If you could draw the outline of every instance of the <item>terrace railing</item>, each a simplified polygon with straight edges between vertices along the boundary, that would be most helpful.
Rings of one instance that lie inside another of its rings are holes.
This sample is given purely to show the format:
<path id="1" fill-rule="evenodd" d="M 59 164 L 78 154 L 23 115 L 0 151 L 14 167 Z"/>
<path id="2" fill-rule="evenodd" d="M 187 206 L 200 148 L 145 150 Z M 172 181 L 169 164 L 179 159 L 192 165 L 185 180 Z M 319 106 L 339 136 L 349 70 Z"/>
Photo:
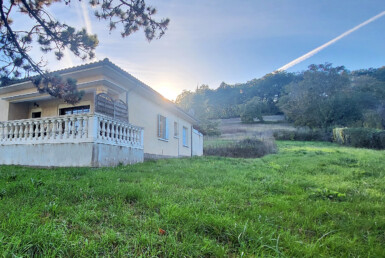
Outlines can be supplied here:
<path id="1" fill-rule="evenodd" d="M 97 114 L 82 114 L 51 117 L 16 120 L 0 122 L 0 145 L 25 144 L 69 143 L 93 142 L 137 148 L 143 149 L 143 128 L 135 126 L 119 120 L 96 113 Z"/>

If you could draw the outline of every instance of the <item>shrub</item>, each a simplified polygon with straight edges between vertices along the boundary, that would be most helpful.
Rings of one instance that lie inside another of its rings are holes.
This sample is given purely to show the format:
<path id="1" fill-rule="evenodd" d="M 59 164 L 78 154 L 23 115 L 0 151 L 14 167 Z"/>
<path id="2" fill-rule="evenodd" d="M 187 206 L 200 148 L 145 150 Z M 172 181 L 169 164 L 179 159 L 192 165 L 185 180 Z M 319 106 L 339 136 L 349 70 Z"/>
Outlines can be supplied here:
<path id="1" fill-rule="evenodd" d="M 211 145 L 204 148 L 204 155 L 211 156 L 236 157 L 234 158 L 250 158 L 261 157 L 268 154 L 272 153 L 276 153 L 277 148 L 273 139 L 257 140 L 259 139 L 245 139 L 240 141 L 234 142 L 230 142 L 225 144 Z"/>
<path id="2" fill-rule="evenodd" d="M 299 130 L 295 131 L 285 130 L 280 130 L 274 131 L 273 135 L 276 140 L 282 140 L 303 141 L 327 141 L 331 142 L 332 140 L 332 132 L 329 130 L 314 129 L 312 130 Z"/>
<path id="3" fill-rule="evenodd" d="M 377 149 L 385 149 L 385 130 L 379 130 L 367 128 L 334 128 L 333 131 L 333 140 L 337 143 L 343 145 L 355 147 L 359 147 Z"/>
<path id="4" fill-rule="evenodd" d="M 373 139 L 376 144 L 378 150 L 379 149 L 385 149 L 385 130 L 381 130 L 383 131 L 378 131 L 373 133 Z"/>

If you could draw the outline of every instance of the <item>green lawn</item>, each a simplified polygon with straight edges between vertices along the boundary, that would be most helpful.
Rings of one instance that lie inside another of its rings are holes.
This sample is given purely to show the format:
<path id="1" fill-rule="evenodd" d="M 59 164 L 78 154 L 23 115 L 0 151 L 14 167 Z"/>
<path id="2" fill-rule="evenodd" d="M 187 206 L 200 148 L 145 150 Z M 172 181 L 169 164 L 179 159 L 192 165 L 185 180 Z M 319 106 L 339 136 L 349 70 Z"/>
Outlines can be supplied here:
<path id="1" fill-rule="evenodd" d="M 279 153 L 258 159 L 240 159 L 209 157 L 205 158 L 163 160 L 124 167 L 97 169 L 75 168 L 51 169 L 38 169 L 8 166 L 0 166 L 0 254 L 7 257 L 39 255 L 44 256 L 178 256 L 290 256 L 381 257 L 385 256 L 385 151 L 346 148 L 327 143 L 291 142 L 278 142 Z M 159 234 L 159 228 L 166 230 L 165 234 Z"/>

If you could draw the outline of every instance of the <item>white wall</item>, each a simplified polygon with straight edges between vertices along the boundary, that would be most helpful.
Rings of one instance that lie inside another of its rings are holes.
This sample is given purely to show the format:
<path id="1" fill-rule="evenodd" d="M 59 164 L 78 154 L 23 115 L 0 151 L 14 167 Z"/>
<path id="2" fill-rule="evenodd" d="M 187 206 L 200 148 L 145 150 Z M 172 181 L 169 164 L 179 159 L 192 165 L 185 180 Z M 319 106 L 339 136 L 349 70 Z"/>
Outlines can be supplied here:
<path id="1" fill-rule="evenodd" d="M 39 166 L 48 167 L 95 167 L 116 166 L 120 164 L 131 164 L 139 162 L 143 162 L 143 150 L 135 148 L 97 143 L 50 143 L 46 144 L 28 144 L 0 145 L 0 164 L 11 165 Z"/>
<path id="2" fill-rule="evenodd" d="M 1 100 L 0 98 L 0 121 L 6 121 L 8 120 L 9 106 L 9 102 L 7 101 Z"/>
<path id="3" fill-rule="evenodd" d="M 149 154 L 169 156 L 175 157 L 182 156 L 191 156 L 191 124 L 174 113 L 170 111 L 167 107 L 153 102 L 134 91 L 130 91 L 128 100 L 129 112 L 129 122 L 134 125 L 144 127 L 144 153 Z M 168 121 L 169 135 L 168 140 L 166 141 L 159 139 L 157 135 L 158 125 L 158 115 L 166 116 Z M 188 128 L 187 139 L 187 146 L 183 146 L 182 131 L 183 126 Z M 174 122 L 178 122 L 179 135 L 178 137 L 174 137 Z"/>
<path id="4" fill-rule="evenodd" d="M 203 135 L 198 131 L 194 129 L 193 128 L 192 143 L 193 152 L 192 155 L 195 156 L 202 156 L 203 154 Z"/>

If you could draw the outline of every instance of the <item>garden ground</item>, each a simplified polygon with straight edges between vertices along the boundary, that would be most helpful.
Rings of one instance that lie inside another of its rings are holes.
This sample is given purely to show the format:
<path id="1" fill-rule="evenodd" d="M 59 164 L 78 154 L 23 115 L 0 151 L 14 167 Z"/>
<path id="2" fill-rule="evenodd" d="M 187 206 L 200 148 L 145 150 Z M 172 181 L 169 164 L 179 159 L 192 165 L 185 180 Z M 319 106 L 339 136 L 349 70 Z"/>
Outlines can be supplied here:
<path id="1" fill-rule="evenodd" d="M 351 256 L 380 257 L 385 255 L 385 151 L 348 148 L 329 143 L 309 142 L 277 142 L 279 152 L 259 159 L 243 159 L 208 157 L 152 161 L 137 165 L 95 169 L 85 168 L 68 168 L 46 169 L 0 166 L 0 253 L 4 256 L 127 256 L 254 256 Z"/>

